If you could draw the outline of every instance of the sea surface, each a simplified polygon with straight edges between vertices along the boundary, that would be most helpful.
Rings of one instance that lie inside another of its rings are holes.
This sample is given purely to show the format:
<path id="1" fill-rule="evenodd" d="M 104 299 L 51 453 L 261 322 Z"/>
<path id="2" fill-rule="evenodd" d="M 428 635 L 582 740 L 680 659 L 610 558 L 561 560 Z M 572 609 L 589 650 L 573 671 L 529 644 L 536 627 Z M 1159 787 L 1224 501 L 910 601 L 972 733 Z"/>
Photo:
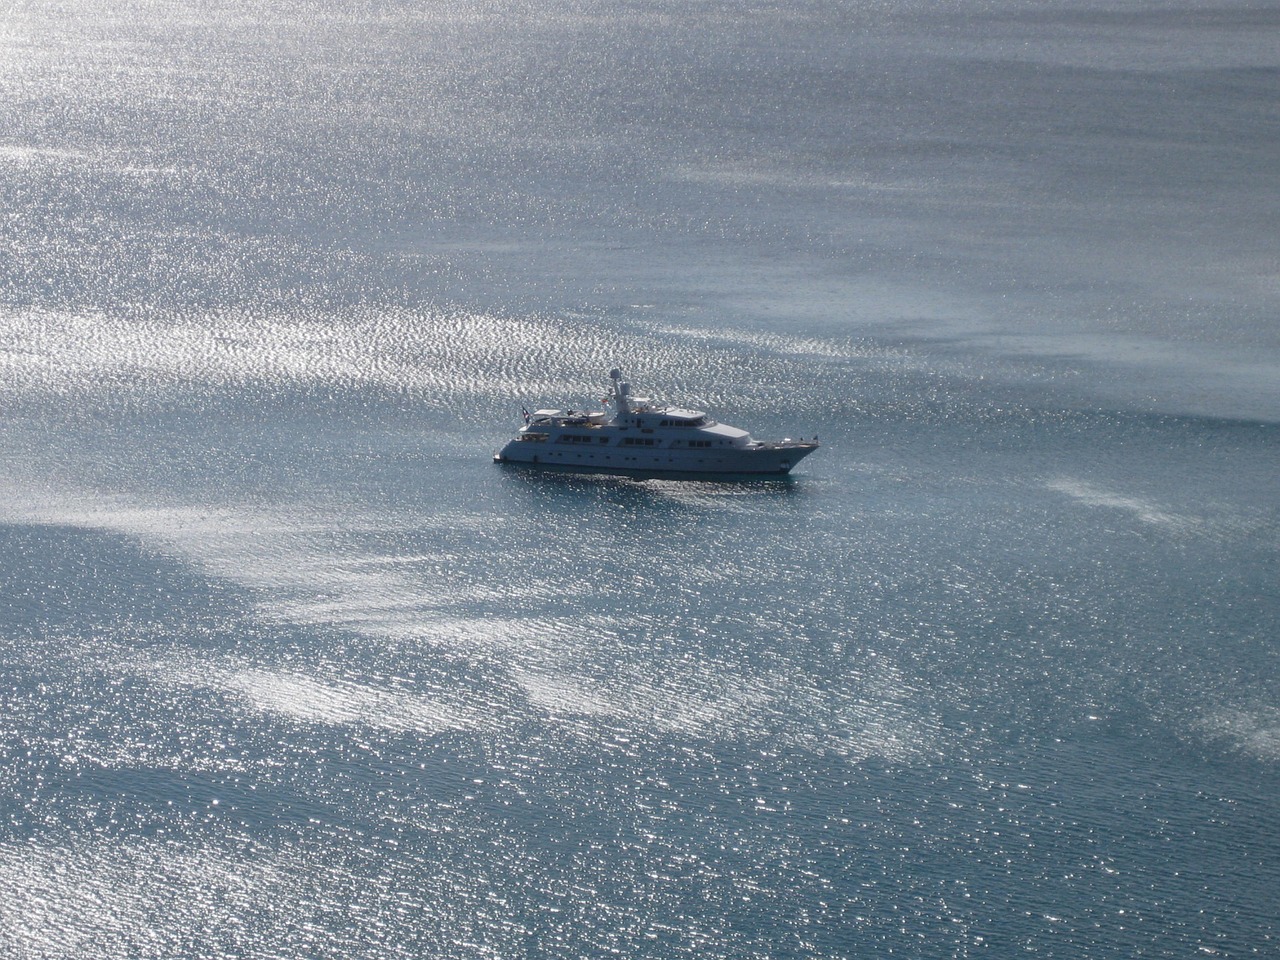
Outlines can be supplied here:
<path id="1" fill-rule="evenodd" d="M 306 2 L 283 0 L 19 0 L 0 9 L 0 960 L 167 958 L 1156 958 L 1280 957 L 1280 3 L 1239 1 L 461 0 Z M 700 482 L 531 473 L 491 462 L 527 406 L 597 406 L 615 365 L 644 393 L 702 409 L 761 438 L 820 436 L 822 447 L 783 482 Z"/>

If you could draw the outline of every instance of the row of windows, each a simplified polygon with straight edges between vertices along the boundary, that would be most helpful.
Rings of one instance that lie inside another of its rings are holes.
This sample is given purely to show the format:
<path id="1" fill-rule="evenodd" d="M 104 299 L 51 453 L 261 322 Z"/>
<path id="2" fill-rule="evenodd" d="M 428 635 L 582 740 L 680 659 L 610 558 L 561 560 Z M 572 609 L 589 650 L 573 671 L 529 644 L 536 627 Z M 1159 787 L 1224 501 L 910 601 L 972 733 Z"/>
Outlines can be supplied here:
<path id="1" fill-rule="evenodd" d="M 676 441 L 672 443 L 673 447 L 685 446 L 691 448 L 709 448 L 713 446 L 713 441 L 707 440 L 690 440 L 686 441 Z M 636 445 L 653 446 L 659 443 L 655 438 L 646 438 L 628 437 L 621 441 L 621 445 Z"/>
<path id="2" fill-rule="evenodd" d="M 604 444 L 609 443 L 609 438 L 605 436 L 594 437 L 587 435 L 561 434 L 556 438 L 556 442 L 562 444 L 589 444 L 598 439 L 599 443 Z M 620 445 L 627 446 L 645 446 L 650 447 L 659 445 L 658 439 L 650 437 L 625 437 L 620 441 Z M 691 448 L 711 448 L 715 442 L 708 440 L 687 440 L 673 442 L 672 447 L 685 446 Z M 522 441 L 540 442 L 548 439 L 548 435 L 544 433 L 526 433 L 519 436 Z"/>
<path id="3" fill-rule="evenodd" d="M 705 416 L 692 420 L 679 419 L 677 420 L 664 419 L 659 422 L 659 426 L 666 427 L 695 427 L 704 425 L 709 422 Z"/>

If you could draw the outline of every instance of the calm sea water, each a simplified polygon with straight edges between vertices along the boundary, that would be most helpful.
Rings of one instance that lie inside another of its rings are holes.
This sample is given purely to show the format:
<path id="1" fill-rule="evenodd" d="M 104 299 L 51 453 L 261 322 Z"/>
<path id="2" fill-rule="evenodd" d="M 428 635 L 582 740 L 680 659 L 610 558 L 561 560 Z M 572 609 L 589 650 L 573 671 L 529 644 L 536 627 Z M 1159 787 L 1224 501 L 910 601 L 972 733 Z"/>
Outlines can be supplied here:
<path id="1" fill-rule="evenodd" d="M 3 958 L 1151 957 L 1280 956 L 1280 291 L 1275 223 L 1280 222 L 1280 7 L 1273 3 L 866 2 L 206 3 L 17 3 L 0 15 L 0 950 Z M 595 404 L 617 365 L 637 386 L 769 437 L 820 435 L 824 446 L 783 483 L 668 482 L 510 472 L 489 462 L 528 404 Z"/>

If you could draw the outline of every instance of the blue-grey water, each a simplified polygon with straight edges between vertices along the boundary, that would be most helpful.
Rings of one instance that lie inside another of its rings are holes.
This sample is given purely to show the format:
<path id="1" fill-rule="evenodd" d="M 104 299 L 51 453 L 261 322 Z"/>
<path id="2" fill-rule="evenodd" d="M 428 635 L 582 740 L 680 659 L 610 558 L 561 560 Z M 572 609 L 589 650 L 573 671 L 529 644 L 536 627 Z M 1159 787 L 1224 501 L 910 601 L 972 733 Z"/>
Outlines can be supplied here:
<path id="1" fill-rule="evenodd" d="M 717 0 L 36 2 L 0 10 L 0 958 L 1280 957 L 1280 4 L 1269 2 Z M 637 387 L 771 437 L 820 435 L 824 445 L 785 482 L 679 482 L 510 472 L 490 462 L 527 405 L 596 403 L 616 365 Z"/>

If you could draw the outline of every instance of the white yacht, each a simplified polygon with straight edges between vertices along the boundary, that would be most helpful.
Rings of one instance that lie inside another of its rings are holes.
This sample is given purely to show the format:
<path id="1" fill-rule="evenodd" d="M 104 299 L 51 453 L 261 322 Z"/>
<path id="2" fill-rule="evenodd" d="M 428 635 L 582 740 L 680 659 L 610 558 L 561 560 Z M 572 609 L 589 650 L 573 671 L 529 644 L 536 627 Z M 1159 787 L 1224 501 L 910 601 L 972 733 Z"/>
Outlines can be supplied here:
<path id="1" fill-rule="evenodd" d="M 614 406 L 614 413 L 547 409 L 524 411 L 525 425 L 494 457 L 495 462 L 594 472 L 654 475 L 784 475 L 819 446 L 818 440 L 755 441 L 747 431 L 715 422 L 702 411 L 675 407 L 631 395 L 630 385 L 622 381 L 619 369 L 610 372 L 612 383 L 608 401 Z"/>

